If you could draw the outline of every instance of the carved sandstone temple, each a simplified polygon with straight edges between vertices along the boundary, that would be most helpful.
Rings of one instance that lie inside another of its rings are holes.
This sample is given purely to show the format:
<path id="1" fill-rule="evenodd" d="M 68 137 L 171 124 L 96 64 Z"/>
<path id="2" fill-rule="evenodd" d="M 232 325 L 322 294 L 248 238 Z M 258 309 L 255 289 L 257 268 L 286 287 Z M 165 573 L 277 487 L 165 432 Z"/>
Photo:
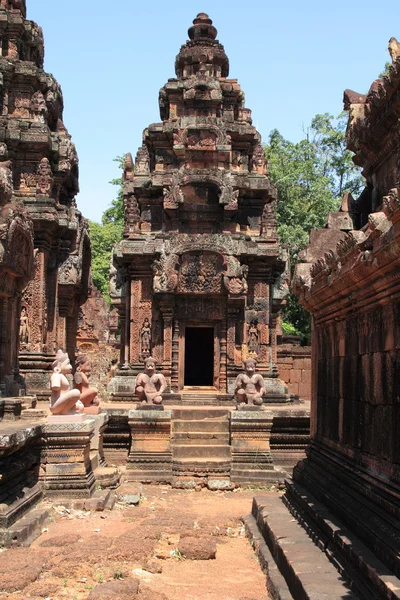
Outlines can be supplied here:
<path id="1" fill-rule="evenodd" d="M 61 89 L 54 77 L 43 70 L 44 49 L 42 29 L 26 17 L 26 0 L 0 0 L 0 201 L 1 205 L 0 232 L 3 253 L 0 259 L 0 317 L 1 321 L 0 358 L 0 388 L 3 395 L 16 395 L 21 382 L 18 373 L 18 344 L 20 373 L 24 376 L 27 394 L 49 395 L 47 370 L 58 347 L 65 349 L 74 356 L 79 307 L 87 297 L 91 254 L 86 222 L 77 209 L 74 198 L 78 190 L 78 160 L 75 147 L 62 121 L 63 101 Z M 30 279 L 31 280 L 21 298 L 20 294 Z"/>
<path id="2" fill-rule="evenodd" d="M 162 122 L 152 124 L 144 131 L 143 142 L 134 164 L 131 155 L 127 154 L 124 175 L 125 239 L 116 246 L 111 267 L 111 296 L 121 320 L 121 368 L 111 387 L 116 397 L 131 394 L 133 378 L 143 367 L 143 359 L 151 353 L 166 377 L 175 400 L 183 393 L 207 391 L 220 399 L 232 397 L 233 384 L 245 357 L 258 356 L 258 370 L 268 379 L 271 395 L 285 397 L 285 388 L 276 379 L 276 328 L 278 315 L 287 290 L 284 272 L 285 257 L 278 244 L 276 228 L 276 189 L 270 182 L 259 133 L 252 125 L 251 112 L 244 105 L 244 95 L 236 79 L 229 79 L 229 62 L 223 47 L 216 39 L 217 31 L 206 14 L 199 13 L 188 32 L 190 40 L 182 46 L 175 63 L 176 78 L 170 80 L 160 91 L 159 102 Z"/>

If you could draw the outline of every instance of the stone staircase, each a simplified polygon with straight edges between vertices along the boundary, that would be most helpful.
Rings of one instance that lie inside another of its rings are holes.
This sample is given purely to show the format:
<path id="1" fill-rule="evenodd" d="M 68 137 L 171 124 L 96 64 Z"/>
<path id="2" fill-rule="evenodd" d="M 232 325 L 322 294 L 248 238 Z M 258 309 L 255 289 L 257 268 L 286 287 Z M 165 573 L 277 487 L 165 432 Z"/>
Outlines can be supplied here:
<path id="1" fill-rule="evenodd" d="M 194 488 L 199 485 L 206 485 L 211 489 L 230 489 L 230 479 L 231 457 L 229 411 L 225 409 L 197 408 L 186 408 L 172 410 L 171 443 L 173 470 L 173 487 Z"/>

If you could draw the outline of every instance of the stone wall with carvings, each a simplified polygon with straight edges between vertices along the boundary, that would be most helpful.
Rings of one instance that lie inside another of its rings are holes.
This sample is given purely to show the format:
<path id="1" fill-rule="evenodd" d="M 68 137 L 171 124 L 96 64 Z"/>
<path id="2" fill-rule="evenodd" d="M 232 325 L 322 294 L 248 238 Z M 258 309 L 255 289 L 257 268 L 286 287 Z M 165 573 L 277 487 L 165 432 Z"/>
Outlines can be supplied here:
<path id="1" fill-rule="evenodd" d="M 119 352 L 115 338 L 113 340 L 110 333 L 110 308 L 107 302 L 98 289 L 92 283 L 88 299 L 81 307 L 78 318 L 77 348 L 80 353 L 84 354 L 89 358 L 91 366 L 90 383 L 99 390 L 100 395 L 104 397 L 106 392 L 107 383 L 110 377 L 110 371 L 114 362 L 118 359 Z"/>
<path id="2" fill-rule="evenodd" d="M 355 153 L 354 162 L 362 167 L 368 185 L 359 198 L 344 197 L 341 213 L 329 216 L 326 231 L 337 229 L 328 244 L 327 233 L 323 244 L 313 244 L 313 238 L 303 257 L 306 262 L 297 266 L 294 282 L 294 288 L 303 306 L 312 313 L 313 321 L 312 361 L 313 373 L 311 424 L 312 440 L 306 461 L 299 463 L 294 473 L 295 481 L 305 487 L 322 502 L 372 550 L 394 575 L 400 577 L 399 544 L 400 451 L 399 440 L 400 407 L 398 392 L 400 368 L 400 288 L 399 284 L 400 260 L 400 141 L 398 123 L 400 104 L 400 57 L 395 57 L 387 75 L 375 81 L 366 96 L 346 89 L 344 99 L 349 115 L 347 134 L 348 147 Z M 385 523 L 392 523 L 385 531 Z"/>
<path id="3" fill-rule="evenodd" d="M 14 262 L 26 263 L 29 272 L 17 276 L 19 293 L 28 284 L 21 298 L 11 309 L 13 325 L 7 336 L 12 342 L 13 351 L 10 368 L 18 372 L 16 340 L 19 344 L 19 365 L 29 393 L 48 393 L 48 378 L 46 370 L 57 348 L 61 347 L 73 355 L 76 344 L 76 328 L 79 306 L 87 298 L 90 263 L 90 243 L 86 221 L 76 207 L 75 196 L 78 191 L 78 157 L 70 136 L 63 122 L 63 99 L 60 87 L 54 77 L 43 70 L 44 47 L 42 30 L 38 25 L 26 19 L 26 6 L 23 0 L 2 0 L 1 5 L 0 105 L 0 193 L 3 210 L 1 219 L 4 224 L 10 217 L 7 207 L 11 203 L 19 213 L 19 223 L 26 222 L 25 229 L 33 232 L 33 242 L 22 232 L 13 257 Z M 10 273 L 18 274 L 18 264 L 13 264 Z"/>

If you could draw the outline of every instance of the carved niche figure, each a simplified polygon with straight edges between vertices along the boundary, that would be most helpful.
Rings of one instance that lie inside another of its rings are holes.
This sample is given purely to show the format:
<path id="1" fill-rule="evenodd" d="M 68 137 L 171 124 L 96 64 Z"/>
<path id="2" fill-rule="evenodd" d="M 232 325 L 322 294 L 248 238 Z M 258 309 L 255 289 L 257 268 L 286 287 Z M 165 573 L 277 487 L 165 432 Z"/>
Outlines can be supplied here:
<path id="1" fill-rule="evenodd" d="M 222 186 L 219 201 L 220 204 L 224 205 L 225 210 L 238 210 L 238 202 L 239 194 L 240 190 L 233 190 L 232 184 L 230 178 L 226 178 L 224 183 Z"/>
<path id="2" fill-rule="evenodd" d="M 37 179 L 36 192 L 37 194 L 50 195 L 52 189 L 53 183 L 53 175 L 50 163 L 48 159 L 45 156 L 40 162 L 37 171 Z"/>
<path id="3" fill-rule="evenodd" d="M 108 382 L 117 375 L 118 369 L 118 360 L 114 358 L 114 359 L 111 360 L 111 362 L 107 375 L 107 382 Z"/>
<path id="4" fill-rule="evenodd" d="M 176 268 L 179 262 L 179 258 L 177 254 L 171 254 L 167 256 L 164 250 L 162 250 L 160 258 L 155 260 L 152 265 L 154 274 L 153 285 L 154 292 L 159 293 L 172 292 L 176 289 L 178 282 L 178 275 Z"/>
<path id="5" fill-rule="evenodd" d="M 276 229 L 277 225 L 276 215 L 277 201 L 273 199 L 271 202 L 267 202 L 264 206 L 261 218 L 261 234 L 265 238 L 271 238 L 276 239 L 277 237 Z"/>
<path id="6" fill-rule="evenodd" d="M 257 320 L 252 320 L 248 327 L 248 340 L 247 344 L 248 350 L 250 355 L 254 355 L 254 356 L 258 355 L 259 349 L 259 334 L 257 326 Z"/>
<path id="7" fill-rule="evenodd" d="M 140 212 L 138 203 L 136 198 L 134 194 L 130 194 L 124 197 L 124 229 L 123 236 L 129 238 L 133 234 L 139 232 L 140 216 Z"/>
<path id="8" fill-rule="evenodd" d="M 123 269 L 117 270 L 113 262 L 113 257 L 111 254 L 109 277 L 109 284 L 110 294 L 111 298 L 117 298 L 121 297 L 123 289 L 125 274 Z"/>
<path id="9" fill-rule="evenodd" d="M 245 372 L 237 376 L 235 383 L 235 394 L 238 400 L 238 405 L 241 406 L 252 405 L 261 406 L 263 403 L 263 395 L 266 391 L 265 384 L 263 377 L 255 372 L 256 366 L 256 360 L 249 358 L 244 363 Z"/>
<path id="10" fill-rule="evenodd" d="M 184 201 L 184 196 L 179 183 L 179 175 L 174 173 L 170 187 L 164 187 L 163 191 L 164 197 L 164 209 L 177 209 Z"/>
<path id="11" fill-rule="evenodd" d="M 37 122 L 45 123 L 46 118 L 48 112 L 45 99 L 41 91 L 36 91 L 32 96 L 30 103 L 30 109 L 32 116 L 33 120 Z"/>
<path id="12" fill-rule="evenodd" d="M 241 265 L 237 258 L 228 255 L 227 260 L 227 270 L 224 276 L 224 285 L 230 295 L 242 295 L 247 293 L 248 289 L 247 279 L 249 268 L 247 265 Z"/>
<path id="13" fill-rule="evenodd" d="M 20 344 L 24 344 L 24 345 L 28 344 L 29 340 L 29 322 L 28 318 L 27 309 L 23 306 L 21 310 L 20 321 L 20 327 L 19 334 Z"/>
<path id="14" fill-rule="evenodd" d="M 252 156 L 251 163 L 251 171 L 259 175 L 267 175 L 267 159 L 266 161 L 264 150 L 260 143 L 255 148 Z"/>
<path id="15" fill-rule="evenodd" d="M 89 387 L 89 383 L 88 378 L 91 372 L 91 366 L 87 356 L 82 354 L 77 356 L 75 363 L 76 371 L 74 377 L 74 386 L 80 393 L 80 400 L 85 408 L 90 407 L 99 407 L 100 402 L 97 396 L 99 391 L 93 387 Z"/>
<path id="16" fill-rule="evenodd" d="M 150 162 L 149 153 L 146 145 L 144 144 L 139 149 L 136 156 L 135 167 L 135 175 L 150 175 Z"/>
<path id="17" fill-rule="evenodd" d="M 168 386 L 164 377 L 161 373 L 156 373 L 156 366 L 155 361 L 152 357 L 148 357 L 145 361 L 145 368 L 144 372 L 137 375 L 135 387 L 135 392 L 139 400 L 143 405 L 148 404 L 153 404 L 160 405 L 163 399 L 162 395 Z"/>
<path id="18" fill-rule="evenodd" d="M 148 318 L 146 317 L 143 323 L 140 334 L 141 346 L 141 354 L 143 358 L 149 357 L 151 350 L 151 324 Z"/>
<path id="19" fill-rule="evenodd" d="M 66 375 L 72 373 L 72 367 L 69 359 L 68 354 L 59 349 L 56 355 L 55 360 L 52 365 L 53 373 L 50 380 L 51 393 L 50 404 L 50 411 L 55 415 L 69 415 L 83 412 L 84 407 L 80 400 L 80 391 L 77 389 L 70 389 L 70 385 Z"/>

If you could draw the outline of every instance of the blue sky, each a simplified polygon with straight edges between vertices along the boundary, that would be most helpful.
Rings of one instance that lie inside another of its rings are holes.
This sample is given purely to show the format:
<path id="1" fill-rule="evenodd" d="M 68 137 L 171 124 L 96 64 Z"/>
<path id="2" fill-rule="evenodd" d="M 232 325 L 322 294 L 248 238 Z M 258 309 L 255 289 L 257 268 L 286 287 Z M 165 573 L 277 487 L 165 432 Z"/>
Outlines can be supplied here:
<path id="1" fill-rule="evenodd" d="M 230 78 L 237 78 L 246 96 L 246 106 L 253 111 L 253 120 L 265 142 L 271 129 L 276 128 L 288 139 L 297 141 L 315 114 L 327 112 L 337 115 L 342 109 L 342 94 L 346 87 L 364 94 L 389 59 L 387 44 L 391 35 L 400 39 L 400 0 L 354 2 L 339 0 L 329 2 L 306 0 L 302 3 L 289 0 L 284 2 L 205 0 L 198 2 L 176 0 L 172 3 L 156 0 L 150 2 L 129 0 L 27 0 L 28 17 L 43 27 L 46 47 L 45 68 L 55 76 L 63 88 L 65 108 L 64 121 L 77 147 L 80 160 L 80 193 L 77 199 L 80 210 L 90 219 L 98 221 L 116 193 L 109 181 L 119 174 L 113 158 L 129 151 L 135 156 L 144 129 L 148 124 L 159 121 L 158 91 L 174 74 L 174 62 L 181 45 L 187 40 L 187 30 L 198 12 L 207 12 L 218 30 L 218 39 L 224 45 L 230 61 Z"/>

